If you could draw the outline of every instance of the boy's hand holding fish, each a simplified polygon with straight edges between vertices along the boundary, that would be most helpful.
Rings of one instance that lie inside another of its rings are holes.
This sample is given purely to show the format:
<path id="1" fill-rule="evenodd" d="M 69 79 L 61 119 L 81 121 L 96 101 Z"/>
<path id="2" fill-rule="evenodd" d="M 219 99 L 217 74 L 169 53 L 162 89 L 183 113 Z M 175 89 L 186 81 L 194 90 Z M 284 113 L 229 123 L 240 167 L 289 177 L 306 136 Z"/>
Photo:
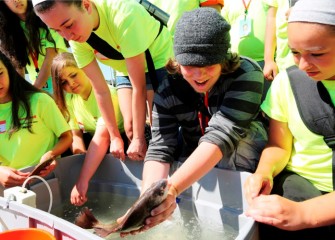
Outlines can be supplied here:
<path id="1" fill-rule="evenodd" d="M 121 232 L 119 236 L 124 237 L 128 235 L 133 235 L 146 231 L 155 226 L 159 224 L 169 218 L 173 213 L 177 206 L 176 201 L 177 196 L 179 195 L 177 190 L 174 186 L 169 183 L 168 184 L 168 191 L 166 199 L 159 204 L 158 206 L 153 209 L 152 210 L 150 216 L 145 220 L 144 225 L 140 228 L 139 229 L 126 232 Z M 118 220 L 124 217 L 122 217 L 117 220 L 120 221 Z"/>
<path id="2" fill-rule="evenodd" d="M 75 224 L 83 228 L 93 228 L 99 236 L 104 237 L 115 232 L 120 232 L 120 236 L 123 237 L 132 234 L 136 234 L 146 230 L 158 224 L 171 215 L 176 207 L 176 197 L 177 192 L 174 190 L 168 190 L 168 183 L 167 179 L 163 179 L 154 183 L 144 192 L 127 212 L 124 216 L 120 217 L 117 221 L 111 224 L 104 224 L 95 218 L 88 208 L 83 208 L 81 212 L 75 220 Z"/>

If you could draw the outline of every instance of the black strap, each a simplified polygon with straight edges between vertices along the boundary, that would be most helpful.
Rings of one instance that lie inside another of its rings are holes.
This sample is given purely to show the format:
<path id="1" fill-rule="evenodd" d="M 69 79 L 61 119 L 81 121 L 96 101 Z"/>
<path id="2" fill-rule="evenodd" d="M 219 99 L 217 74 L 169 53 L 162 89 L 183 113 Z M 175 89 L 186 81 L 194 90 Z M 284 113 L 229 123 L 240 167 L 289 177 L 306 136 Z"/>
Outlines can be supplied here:
<path id="1" fill-rule="evenodd" d="M 333 187 L 335 190 L 335 108 L 331 101 L 331 97 L 321 81 L 316 81 L 308 77 L 308 75 L 303 71 L 299 70 L 296 66 L 291 66 L 287 71 L 292 89 L 301 118 L 308 129 L 316 134 L 323 136 L 325 143 L 333 150 L 332 159 L 333 183 Z"/>
<path id="2" fill-rule="evenodd" d="M 86 42 L 93 48 L 102 54 L 110 59 L 118 60 L 122 60 L 124 59 L 123 55 L 111 46 L 105 41 L 99 37 L 93 32 L 92 32 L 89 38 Z M 154 91 L 158 88 L 158 79 L 155 68 L 153 60 L 149 50 L 148 48 L 145 52 L 146 61 L 147 63 L 148 71 Z M 158 37 L 161 32 L 163 28 L 163 24 L 160 24 L 160 27 L 157 35 L 155 39 Z"/>
<path id="3" fill-rule="evenodd" d="M 99 37 L 93 32 L 92 32 L 89 38 L 86 42 L 93 48 L 105 56 L 110 59 L 118 60 L 122 60 L 124 59 L 123 55 L 112 47 L 105 41 Z"/>
<path id="4" fill-rule="evenodd" d="M 154 64 L 153 60 L 150 53 L 149 49 L 148 48 L 145 52 L 146 59 L 148 70 L 149 75 L 150 77 L 154 92 L 155 91 L 156 91 L 158 87 L 158 79 Z M 163 28 L 163 26 L 164 25 L 160 24 L 160 27 L 157 35 L 155 39 L 158 37 L 161 32 Z"/>

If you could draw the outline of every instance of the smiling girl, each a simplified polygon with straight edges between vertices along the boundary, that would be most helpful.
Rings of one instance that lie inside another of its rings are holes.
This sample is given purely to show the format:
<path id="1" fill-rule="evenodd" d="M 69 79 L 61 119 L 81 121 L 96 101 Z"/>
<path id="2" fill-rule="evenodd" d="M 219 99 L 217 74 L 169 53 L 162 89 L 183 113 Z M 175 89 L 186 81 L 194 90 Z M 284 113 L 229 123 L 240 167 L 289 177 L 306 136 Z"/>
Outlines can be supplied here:
<path id="1" fill-rule="evenodd" d="M 0 37 L 1 41 L 0 48 L 13 62 L 20 73 L 23 77 L 26 69 L 29 76 L 29 79 L 35 87 L 42 89 L 52 94 L 52 85 L 50 69 L 53 57 L 59 52 L 67 51 L 67 47 L 63 38 L 53 30 L 50 30 L 40 19 L 35 13 L 33 9 L 32 2 L 27 0 L 5 0 L 0 2 Z"/>
<path id="2" fill-rule="evenodd" d="M 15 69 L 8 58 L 4 54 L 0 52 L 0 166 L 0 184 L 7 187 L 23 184 L 29 173 L 23 173 L 18 169 L 36 165 L 40 162 L 59 156 L 71 145 L 72 137 L 69 126 L 62 115 L 53 99 L 45 93 L 43 93 L 25 80 Z M 50 171 L 53 169 L 55 164 L 47 170 Z"/>
<path id="3" fill-rule="evenodd" d="M 76 205 L 82 205 L 87 200 L 86 195 L 89 180 L 93 175 L 108 150 L 110 140 L 108 132 L 101 116 L 90 80 L 83 70 L 79 68 L 72 53 L 66 52 L 57 55 L 53 60 L 51 69 L 53 80 L 54 90 L 54 94 L 56 101 L 64 116 L 69 122 L 73 136 L 73 141 L 71 149 L 74 154 L 82 153 L 86 153 L 84 164 L 77 182 L 72 191 L 71 198 L 71 202 Z M 126 139 L 123 128 L 123 119 L 119 107 L 116 89 L 109 85 L 110 92 L 112 99 L 118 128 L 124 139 Z"/>
<path id="4" fill-rule="evenodd" d="M 269 142 L 263 152 L 256 172 L 248 178 L 245 184 L 246 196 L 249 206 L 246 215 L 252 217 L 259 222 L 261 239 L 333 239 L 335 231 L 334 178 L 332 171 L 334 166 L 332 149 L 326 144 L 324 136 L 314 133 L 303 117 L 302 107 L 296 101 L 297 94 L 292 89 L 290 80 L 286 71 L 279 73 L 273 82 L 261 109 L 270 117 L 269 136 Z M 316 97 L 309 100 L 311 104 L 324 105 L 316 98 L 320 98 L 334 109 L 335 95 L 335 13 L 333 0 L 325 0 L 316 2 L 312 0 L 299 0 L 292 9 L 290 13 L 288 27 L 288 43 L 293 54 L 295 63 L 305 78 L 294 78 L 299 82 L 310 82 L 318 90 L 322 88 L 324 92 L 315 91 L 303 84 L 299 86 L 304 91 Z M 323 127 L 328 123 L 327 118 L 323 117 Z M 329 92 L 329 102 L 323 99 Z"/>

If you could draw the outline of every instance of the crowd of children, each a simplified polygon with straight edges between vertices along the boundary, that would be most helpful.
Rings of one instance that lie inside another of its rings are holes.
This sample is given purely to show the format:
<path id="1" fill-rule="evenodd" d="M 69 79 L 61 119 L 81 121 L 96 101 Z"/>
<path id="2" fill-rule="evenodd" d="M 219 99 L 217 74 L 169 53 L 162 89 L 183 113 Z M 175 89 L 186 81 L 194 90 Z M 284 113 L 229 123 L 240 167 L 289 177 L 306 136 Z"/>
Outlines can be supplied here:
<path id="1" fill-rule="evenodd" d="M 167 199 L 152 212 L 143 228 L 124 234 L 135 234 L 153 227 L 168 218 L 176 207 L 176 197 L 214 167 L 254 173 L 244 182 L 245 196 L 249 204 L 246 214 L 259 222 L 261 239 L 283 239 L 293 237 L 301 240 L 334 234 L 333 179 L 332 145 L 321 134 L 313 132 L 303 118 L 290 82 L 288 67 L 296 65 L 309 81 L 317 87 L 306 89 L 323 99 L 325 94 L 317 92 L 322 88 L 330 95 L 328 105 L 334 106 L 335 54 L 335 11 L 330 0 L 320 0 L 316 6 L 312 0 L 291 1 L 287 0 L 200 0 L 150 1 L 171 16 L 166 25 L 150 14 L 141 4 L 134 0 L 5 0 L 0 2 L 0 182 L 3 187 L 21 185 L 29 174 L 20 169 L 68 154 L 86 154 L 79 178 L 71 192 L 71 203 L 78 206 L 86 203 L 89 182 L 106 154 L 111 154 L 117 159 L 143 161 L 142 192 L 160 178 L 167 178 L 173 161 L 179 161 L 183 164 L 169 179 L 169 193 Z M 111 67 L 116 71 L 116 85 L 107 84 L 98 62 Z M 150 124 L 152 137 L 148 145 L 145 137 L 145 125 Z M 42 176 L 49 174 L 56 166 L 56 161 L 42 172 Z M 26 72 L 31 83 L 24 78 Z M 324 116 L 325 122 L 332 118 Z"/>

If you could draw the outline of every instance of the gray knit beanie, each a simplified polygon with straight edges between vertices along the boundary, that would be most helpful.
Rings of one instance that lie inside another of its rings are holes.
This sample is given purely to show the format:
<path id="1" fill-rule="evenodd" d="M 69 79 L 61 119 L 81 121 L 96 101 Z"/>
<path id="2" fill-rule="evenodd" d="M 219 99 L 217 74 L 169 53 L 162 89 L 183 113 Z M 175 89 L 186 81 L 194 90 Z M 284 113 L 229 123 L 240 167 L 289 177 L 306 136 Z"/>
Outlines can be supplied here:
<path id="1" fill-rule="evenodd" d="M 335 9 L 334 5 L 335 1 L 333 0 L 299 0 L 294 6 L 290 12 L 288 22 L 307 22 L 325 24 L 331 25 L 335 25 Z"/>
<path id="2" fill-rule="evenodd" d="M 177 23 L 174 38 L 174 53 L 177 62 L 182 65 L 205 66 L 222 63 L 227 59 L 227 52 L 230 47 L 230 37 L 229 33 L 230 27 L 229 23 L 214 9 L 205 7 L 206 8 L 200 8 L 190 11 L 184 13 Z"/>

